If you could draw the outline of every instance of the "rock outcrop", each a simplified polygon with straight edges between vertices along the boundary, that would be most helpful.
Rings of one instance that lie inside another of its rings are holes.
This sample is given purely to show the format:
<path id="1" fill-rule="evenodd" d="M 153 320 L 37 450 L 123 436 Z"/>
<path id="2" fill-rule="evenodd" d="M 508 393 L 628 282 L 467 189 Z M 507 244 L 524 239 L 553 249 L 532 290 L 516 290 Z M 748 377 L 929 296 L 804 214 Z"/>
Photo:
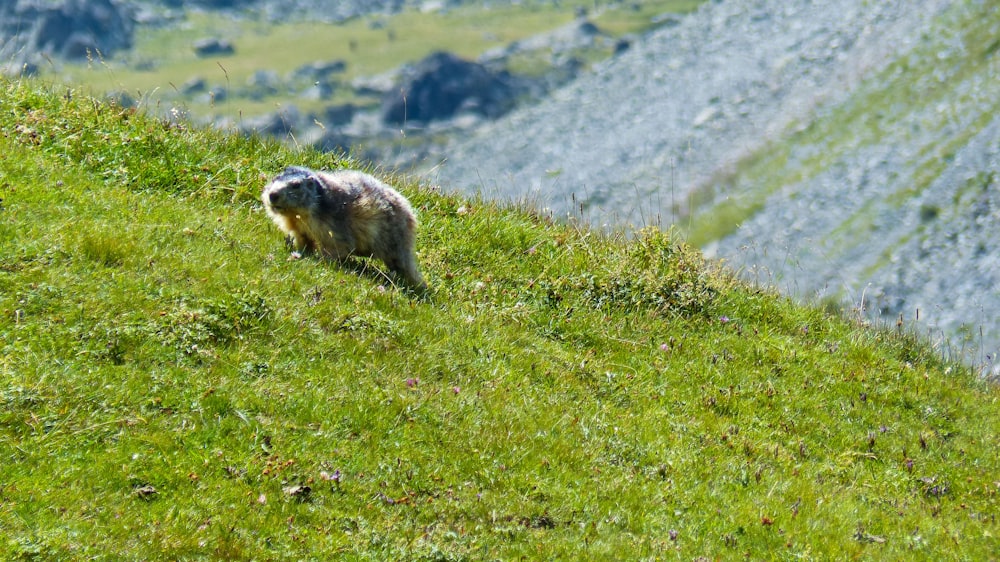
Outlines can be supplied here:
<path id="1" fill-rule="evenodd" d="M 491 71 L 479 63 L 464 60 L 449 53 L 439 52 L 429 56 L 404 72 L 403 82 L 398 90 L 389 92 L 383 100 L 382 117 L 386 123 L 401 125 L 408 121 L 427 122 L 451 118 L 460 112 L 467 111 L 491 118 L 498 117 L 513 107 L 518 90 L 516 80 L 508 73 Z"/>
<path id="2" fill-rule="evenodd" d="M 0 46 L 0 60 L 10 61 L 11 66 L 23 68 L 27 64 L 38 64 L 46 56 L 74 60 L 89 58 L 107 57 L 119 50 L 130 48 L 133 42 L 134 22 L 132 9 L 126 4 L 117 0 L 64 0 L 54 3 L 41 0 L 21 0 L 0 2 L 0 35 L 6 39 Z"/>

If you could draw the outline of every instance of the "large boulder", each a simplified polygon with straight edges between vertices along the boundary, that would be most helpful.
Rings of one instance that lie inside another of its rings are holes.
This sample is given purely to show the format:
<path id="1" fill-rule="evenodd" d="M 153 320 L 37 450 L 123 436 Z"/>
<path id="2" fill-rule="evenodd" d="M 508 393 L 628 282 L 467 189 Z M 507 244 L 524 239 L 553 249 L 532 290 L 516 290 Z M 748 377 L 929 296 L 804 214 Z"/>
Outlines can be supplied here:
<path id="1" fill-rule="evenodd" d="M 62 0 L 55 2 L 44 0 L 20 0 L 15 2 L 8 1 L 0 2 L 0 36 L 9 38 L 0 45 L 0 59 L 13 60 L 23 62 L 37 61 L 40 55 L 59 57 L 69 60 L 111 55 L 118 50 L 131 48 L 133 42 L 134 22 L 133 10 L 121 0 Z"/>
<path id="2" fill-rule="evenodd" d="M 407 121 L 426 122 L 450 118 L 463 111 L 470 111 L 492 118 L 498 117 L 513 107 L 519 89 L 516 80 L 506 71 L 494 72 L 483 65 L 475 62 L 467 61 L 449 53 L 438 52 L 429 56 L 404 72 L 402 83 L 399 88 L 389 91 L 383 99 L 382 118 L 387 124 L 400 125 Z"/>
<path id="3" fill-rule="evenodd" d="M 191 45 L 196 55 L 200 57 L 219 56 L 224 56 L 231 55 L 235 52 L 235 48 L 230 41 L 218 38 L 204 38 L 196 41 Z"/>

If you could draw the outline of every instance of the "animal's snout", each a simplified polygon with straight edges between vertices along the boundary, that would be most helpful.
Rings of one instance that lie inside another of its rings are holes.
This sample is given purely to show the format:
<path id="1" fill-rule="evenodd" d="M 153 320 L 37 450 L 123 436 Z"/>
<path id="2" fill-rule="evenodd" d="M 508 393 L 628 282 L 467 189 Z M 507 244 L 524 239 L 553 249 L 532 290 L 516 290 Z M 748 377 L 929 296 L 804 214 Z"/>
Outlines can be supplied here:
<path id="1" fill-rule="evenodd" d="M 268 199 L 271 204 L 275 204 L 280 202 L 281 198 L 280 193 L 276 191 L 273 191 L 268 194 Z"/>

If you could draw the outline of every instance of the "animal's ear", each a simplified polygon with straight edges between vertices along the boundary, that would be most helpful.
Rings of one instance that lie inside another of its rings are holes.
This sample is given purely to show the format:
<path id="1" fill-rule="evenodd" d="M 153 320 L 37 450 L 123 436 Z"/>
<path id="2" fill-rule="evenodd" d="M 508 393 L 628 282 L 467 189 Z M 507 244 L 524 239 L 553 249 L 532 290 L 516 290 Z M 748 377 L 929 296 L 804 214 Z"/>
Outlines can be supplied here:
<path id="1" fill-rule="evenodd" d="M 317 193 L 321 192 L 323 189 L 323 184 L 318 176 L 311 174 L 302 180 L 303 186 Z"/>
<path id="2" fill-rule="evenodd" d="M 296 166 L 288 166 L 276 179 L 283 181 L 288 185 L 301 185 L 315 175 L 314 172 L 307 168 Z"/>

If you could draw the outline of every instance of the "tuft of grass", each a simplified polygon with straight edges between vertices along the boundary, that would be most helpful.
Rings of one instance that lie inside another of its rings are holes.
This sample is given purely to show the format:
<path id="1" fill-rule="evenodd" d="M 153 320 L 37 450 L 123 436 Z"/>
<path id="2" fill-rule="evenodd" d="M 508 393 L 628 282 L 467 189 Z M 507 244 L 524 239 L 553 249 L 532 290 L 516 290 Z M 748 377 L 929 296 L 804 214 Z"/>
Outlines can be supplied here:
<path id="1" fill-rule="evenodd" d="M 0 558 L 11 559 L 528 559 L 782 558 L 989 559 L 998 552 L 1000 391 L 903 330 L 872 329 L 738 281 L 667 231 L 645 230 L 632 237 L 587 231 L 515 205 L 452 196 L 391 176 L 420 214 L 419 259 L 432 290 L 424 300 L 386 284 L 378 264 L 360 260 L 347 267 L 311 259 L 290 260 L 280 237 L 256 199 L 267 177 L 289 164 L 336 168 L 355 165 L 348 159 L 172 124 L 38 83 L 1 81 L 0 86 L 0 432 Z"/>

